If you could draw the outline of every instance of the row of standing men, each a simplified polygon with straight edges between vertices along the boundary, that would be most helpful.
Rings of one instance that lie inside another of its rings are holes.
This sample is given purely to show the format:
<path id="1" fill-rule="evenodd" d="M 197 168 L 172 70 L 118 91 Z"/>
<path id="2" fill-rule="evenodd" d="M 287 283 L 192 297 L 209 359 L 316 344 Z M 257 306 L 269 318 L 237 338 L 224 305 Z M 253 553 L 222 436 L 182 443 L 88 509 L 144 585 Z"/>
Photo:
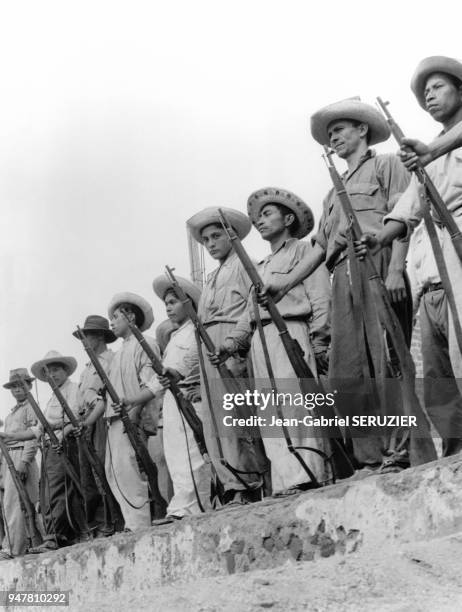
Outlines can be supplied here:
<path id="1" fill-rule="evenodd" d="M 358 311 L 369 312 L 374 329 L 374 308 L 352 291 L 352 254 L 348 247 L 349 224 L 333 188 L 326 196 L 318 229 L 310 242 L 303 240 L 315 226 L 312 211 L 299 197 L 285 189 L 267 187 L 251 194 L 246 212 L 223 208 L 235 234 L 243 241 L 253 224 L 270 247 L 270 254 L 255 265 L 265 285 L 257 295 L 214 206 L 201 210 L 187 221 L 190 233 L 220 265 L 209 276 L 202 291 L 185 277 L 177 279 L 214 344 L 213 354 L 203 348 L 179 291 L 166 276 L 155 277 L 153 288 L 165 305 L 169 323 L 159 325 L 157 339 L 144 335 L 151 349 L 164 365 L 160 376 L 132 331 L 133 325 L 144 334 L 153 324 L 152 306 L 141 296 L 127 292 L 115 295 L 108 306 L 108 318 L 90 314 L 82 330 L 122 401 L 112 403 L 92 362 L 86 365 L 78 385 L 69 378 L 78 367 L 75 358 L 52 351 L 31 366 L 32 376 L 45 381 L 49 375 L 83 425 L 76 429 L 66 416 L 54 392 L 43 414 L 58 436 L 60 447 L 53 444 L 29 402 L 33 379 L 23 367 L 12 371 L 5 386 L 17 400 L 0 435 L 31 500 L 40 499 L 42 543 L 31 548 L 15 481 L 2 461 L 3 489 L 4 557 L 49 550 L 124 528 L 133 531 L 152 525 L 149 486 L 120 415 L 124 408 L 142 436 L 153 434 L 148 445 L 158 470 L 160 492 L 168 502 L 166 516 L 155 523 L 172 521 L 209 509 L 212 498 L 222 504 L 251 502 L 264 494 L 290 495 L 316 484 L 332 482 L 332 471 L 325 459 L 331 452 L 331 442 L 314 426 L 288 424 L 286 431 L 299 456 L 290 449 L 284 432 L 256 438 L 243 427 L 223 427 L 223 397 L 227 390 L 218 370 L 221 363 L 250 389 L 271 382 L 291 381 L 290 390 L 302 390 L 279 333 L 266 307 L 265 296 L 273 295 L 291 337 L 298 342 L 314 378 L 326 375 L 329 381 L 340 381 L 349 405 L 361 414 L 378 414 L 381 409 L 371 394 L 364 393 L 364 380 L 398 377 L 387 338 L 379 326 L 365 335 Z M 348 165 L 342 179 L 365 237 L 355 244 L 358 258 L 368 249 L 387 288 L 406 341 L 410 345 L 412 329 L 412 295 L 405 270 L 410 233 L 421 221 L 417 182 L 408 170 L 429 162 L 428 171 L 460 228 L 462 205 L 462 161 L 460 129 L 462 122 L 462 64 L 450 58 L 433 56 L 419 63 L 411 86 L 419 102 L 443 127 L 443 135 L 429 145 L 410 140 L 399 155 L 378 155 L 369 147 L 389 139 L 390 129 L 379 111 L 355 98 L 325 106 L 311 117 L 312 135 L 320 144 L 330 146 Z M 424 378 L 445 379 L 443 401 L 431 384 L 424 385 L 427 412 L 443 441 L 445 455 L 462 449 L 462 402 L 456 379 L 461 378 L 462 359 L 444 289 L 425 246 L 425 231 L 421 225 L 415 243 L 421 316 Z M 410 465 L 408 432 L 382 435 L 347 428 L 344 432 L 345 476 L 354 468 L 382 472 L 402 470 Z M 454 290 L 457 309 L 462 317 L 461 265 L 446 229 L 434 218 Z M 202 423 L 207 453 L 203 453 L 172 392 L 172 381 L 177 384 Z M 103 496 L 101 478 L 79 451 L 78 441 L 83 435 L 104 465 L 111 496 Z M 65 470 L 63 453 L 80 475 L 82 497 Z M 34 457 L 40 440 L 42 467 L 39 475 Z M 107 346 L 119 337 L 123 342 L 115 354 Z M 400 410 L 401 397 L 393 395 L 391 412 Z M 275 406 L 265 417 L 279 416 Z M 348 410 L 339 402 L 337 413 Z"/>

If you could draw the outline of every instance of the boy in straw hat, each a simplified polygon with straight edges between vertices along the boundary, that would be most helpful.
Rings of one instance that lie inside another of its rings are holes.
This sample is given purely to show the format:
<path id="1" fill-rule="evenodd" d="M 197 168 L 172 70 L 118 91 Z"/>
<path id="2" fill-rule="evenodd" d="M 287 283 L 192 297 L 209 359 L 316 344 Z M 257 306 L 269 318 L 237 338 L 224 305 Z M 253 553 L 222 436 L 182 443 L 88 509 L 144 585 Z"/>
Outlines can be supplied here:
<path id="1" fill-rule="evenodd" d="M 181 414 L 172 393 L 168 391 L 170 380 L 166 377 L 159 377 L 149 384 L 150 390 L 163 400 L 162 418 L 163 422 L 163 441 L 166 461 L 173 485 L 174 494 L 167 509 L 167 516 L 164 522 L 201 512 L 199 502 L 204 508 L 210 488 L 210 471 L 207 475 L 207 467 L 195 441 L 192 430 Z M 184 394 L 192 403 L 197 415 L 201 418 L 200 373 L 198 351 L 194 326 L 185 309 L 165 275 L 155 277 L 153 284 L 154 293 L 165 303 L 167 315 L 171 324 L 170 336 L 163 355 L 164 371 L 169 373 L 178 383 Z M 179 284 L 197 308 L 201 290 L 189 280 L 176 276 Z"/>
<path id="2" fill-rule="evenodd" d="M 11 432 L 10 439 L 25 440 L 44 437 L 42 451 L 42 463 L 40 485 L 40 504 L 45 533 L 43 544 L 28 551 L 38 553 L 59 548 L 87 538 L 84 509 L 73 484 L 66 476 L 66 471 L 57 449 L 53 448 L 40 423 L 31 425 L 27 428 Z M 41 381 L 46 382 L 45 366 L 73 412 L 78 416 L 78 385 L 69 379 L 78 366 L 76 360 L 70 356 L 64 356 L 53 349 L 47 353 L 44 358 L 34 363 L 31 367 L 32 374 Z M 78 452 L 75 438 L 68 435 L 74 430 L 54 393 L 53 393 L 44 411 L 44 416 L 61 442 L 65 442 L 64 451 L 76 470 L 79 471 Z"/>
<path id="3" fill-rule="evenodd" d="M 83 491 L 85 495 L 88 527 L 94 532 L 95 537 L 109 535 L 113 532 L 108 530 L 108 526 L 105 519 L 105 515 L 109 510 L 104 508 L 104 503 L 101 495 L 90 463 L 84 453 L 80 455 L 80 473 Z M 87 341 L 98 357 L 105 371 L 108 372 L 115 353 L 107 345 L 116 341 L 116 337 L 109 327 L 109 322 L 105 317 L 98 315 L 88 315 L 81 329 L 85 334 Z M 91 414 L 101 399 L 103 384 L 91 362 L 88 362 L 81 374 L 79 385 L 78 405 L 80 415 L 85 418 Z M 103 464 L 105 460 L 107 428 L 102 418 L 98 418 L 85 434 L 95 449 Z M 113 523 L 118 517 L 112 515 L 111 519 Z M 77 332 L 73 332 L 73 336 L 77 337 Z"/>
<path id="4" fill-rule="evenodd" d="M 219 263 L 219 267 L 209 275 L 199 301 L 198 314 L 216 347 L 221 345 L 245 310 L 251 284 L 221 224 L 217 207 L 208 207 L 195 214 L 187 222 L 192 237 L 198 242 L 204 245 L 211 257 Z M 247 491 L 247 487 L 253 488 L 258 486 L 261 482 L 258 475 L 265 463 L 260 450 L 248 437 L 239 436 L 237 431 L 231 428 L 226 432 L 214 432 L 210 411 L 214 411 L 218 422 L 223 416 L 222 406 L 210 405 L 203 409 L 202 414 L 205 438 L 209 455 L 219 479 L 224 488 L 224 503 L 246 501 L 251 496 Z M 201 398 L 207 398 L 206 383 L 218 398 L 226 392 L 217 369 L 208 360 L 204 358 L 204 371 L 201 377 Z M 251 229 L 251 224 L 247 216 L 235 209 L 223 208 L 232 226 L 241 240 L 245 238 Z M 245 359 L 239 355 L 235 354 L 227 360 L 226 365 L 237 378 L 247 377 L 247 365 Z M 219 437 L 224 457 L 231 466 L 239 471 L 237 476 L 221 464 L 216 435 Z"/>
<path id="5" fill-rule="evenodd" d="M 314 223 L 312 211 L 298 196 L 286 190 L 268 187 L 255 192 L 248 198 L 248 212 L 250 219 L 263 238 L 270 243 L 272 253 L 259 262 L 257 268 L 264 282 L 269 281 L 275 275 L 284 275 L 313 248 L 309 244 L 300 240 L 310 232 Z M 278 308 L 286 322 L 290 335 L 299 342 L 312 371 L 316 375 L 318 362 L 323 369 L 326 364 L 326 355 L 330 339 L 330 287 L 328 271 L 320 267 L 316 274 L 291 289 L 278 303 Z M 256 306 L 253 299 L 249 298 L 247 310 L 233 330 L 228 333 L 224 343 L 219 349 L 220 358 L 236 352 L 255 327 L 256 317 L 260 317 L 272 372 L 269 372 L 260 335 L 254 331 L 251 344 L 251 356 L 257 388 L 266 387 L 268 379 L 274 377 L 278 392 L 300 392 L 300 387 L 277 330 L 266 310 Z M 266 453 L 271 462 L 271 478 L 274 495 L 287 495 L 307 486 L 311 480 L 304 468 L 289 450 L 280 428 L 266 435 L 271 430 L 267 427 L 263 440 Z M 288 428 L 294 447 L 310 447 L 324 451 L 324 441 L 312 427 L 300 423 Z M 326 479 L 324 460 L 318 453 L 300 449 L 300 454 L 319 482 Z M 265 412 L 266 424 L 278 413 L 269 405 Z M 283 417 L 296 415 L 284 412 Z"/>
<path id="6" fill-rule="evenodd" d="M 4 489 L 3 506 L 5 514 L 4 519 L 7 529 L 8 536 L 3 539 L 2 551 L 0 558 L 8 558 L 25 554 L 27 546 L 27 535 L 23 512 L 19 511 L 20 505 L 18 493 L 10 473 L 3 460 L 3 483 Z M 26 393 L 20 381 L 25 381 L 29 389 L 31 389 L 34 378 L 30 376 L 26 368 L 19 368 L 10 371 L 9 380 L 2 386 L 6 389 L 10 390 L 16 403 L 6 418 L 4 431 L 7 434 L 17 430 L 24 430 L 37 423 L 36 416 L 27 399 Z M 37 450 L 37 439 L 23 441 L 11 438 L 6 441 L 12 461 L 23 482 L 33 505 L 38 501 L 39 479 L 38 467 L 35 458 Z"/>
<path id="7" fill-rule="evenodd" d="M 128 292 L 115 294 L 108 307 L 108 314 L 112 331 L 116 337 L 122 339 L 122 347 L 114 354 L 110 367 L 109 378 L 121 400 L 126 405 L 130 417 L 135 423 L 139 423 L 141 412 L 154 396 L 148 385 L 154 375 L 151 363 L 129 328 L 126 316 L 143 332 L 150 328 L 154 320 L 153 312 L 149 303 L 141 296 Z M 125 522 L 125 529 L 134 531 L 151 525 L 148 485 L 139 468 L 135 452 L 126 434 L 119 414 L 120 409 L 101 400 L 99 404 L 85 421 L 86 426 L 91 425 L 103 414 L 108 427 L 105 464 L 107 479 L 115 498 L 118 502 Z M 146 338 L 152 349 L 160 358 L 160 352 L 156 341 L 150 337 Z"/>

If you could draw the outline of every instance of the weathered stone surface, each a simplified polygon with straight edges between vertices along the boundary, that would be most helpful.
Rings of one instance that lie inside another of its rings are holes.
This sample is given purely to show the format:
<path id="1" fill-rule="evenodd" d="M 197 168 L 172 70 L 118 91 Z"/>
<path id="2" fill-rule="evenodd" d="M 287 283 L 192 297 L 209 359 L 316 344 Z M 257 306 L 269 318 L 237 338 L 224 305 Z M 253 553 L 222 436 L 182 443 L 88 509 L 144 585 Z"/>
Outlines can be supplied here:
<path id="1" fill-rule="evenodd" d="M 130 590 L 135 589 L 140 596 L 146 595 L 158 586 L 176 582 L 192 582 L 197 579 L 275 567 L 302 561 L 316 561 L 335 556 L 344 556 L 358 550 L 386 548 L 394 544 L 432 539 L 462 530 L 462 458 L 449 458 L 397 474 L 348 481 L 326 488 L 283 500 L 267 500 L 255 505 L 224 510 L 135 534 L 121 534 L 108 539 L 75 546 L 37 557 L 29 557 L 1 563 L 0 589 L 70 590 L 76 606 L 88 601 L 127 600 Z"/>

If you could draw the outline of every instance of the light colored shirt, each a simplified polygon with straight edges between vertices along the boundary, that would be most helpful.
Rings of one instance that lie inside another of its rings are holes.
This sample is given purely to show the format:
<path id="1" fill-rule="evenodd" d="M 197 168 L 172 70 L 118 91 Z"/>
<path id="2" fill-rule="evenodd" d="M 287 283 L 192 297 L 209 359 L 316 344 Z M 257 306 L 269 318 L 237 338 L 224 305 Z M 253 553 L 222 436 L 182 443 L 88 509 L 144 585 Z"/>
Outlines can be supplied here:
<path id="1" fill-rule="evenodd" d="M 438 158 L 426 167 L 427 172 L 448 209 L 455 217 L 462 216 L 462 146 Z M 384 218 L 384 222 L 391 220 L 396 220 L 405 223 L 409 233 L 418 225 L 422 218 L 419 194 L 420 183 L 414 175 L 409 186 L 399 199 L 392 211 Z"/>
<path id="2" fill-rule="evenodd" d="M 5 432 L 8 433 L 16 431 L 21 431 L 28 429 L 37 424 L 37 418 L 32 408 L 27 400 L 26 401 L 13 407 L 10 413 L 5 420 Z M 24 441 L 10 440 L 6 441 L 7 446 L 11 447 L 24 445 L 21 460 L 28 465 L 34 458 L 36 454 L 38 445 L 36 439 Z"/>
<path id="3" fill-rule="evenodd" d="M 54 393 L 53 393 L 47 404 L 43 413 L 46 419 L 53 429 L 60 429 L 70 422 Z M 64 398 L 67 402 L 72 412 L 78 417 L 78 384 L 68 379 L 60 386 L 60 390 Z M 43 428 L 40 422 L 37 425 L 30 428 L 38 439 L 43 433 Z"/>
<path id="4" fill-rule="evenodd" d="M 130 335 L 128 338 L 124 339 L 122 346 L 114 355 L 109 370 L 109 378 L 120 398 L 131 398 L 136 395 L 144 388 L 149 388 L 148 385 L 155 375 L 153 368 L 144 350 L 134 336 Z M 160 351 L 156 340 L 150 337 L 145 336 L 148 343 L 158 358 L 160 359 Z M 114 411 L 109 401 L 106 406 L 105 417 L 114 416 Z"/>
<path id="5" fill-rule="evenodd" d="M 354 169 L 345 173 L 342 178 L 347 192 L 363 233 L 377 234 L 382 227 L 382 222 L 385 215 L 392 210 L 393 206 L 409 184 L 411 177 L 398 157 L 392 154 L 376 155 L 374 151 L 369 149 Z M 325 262 L 329 270 L 333 269 L 337 263 L 345 258 L 347 253 L 340 237 L 345 235 L 348 225 L 335 189 L 331 189 L 323 202 L 323 212 L 320 220 L 318 232 L 312 239 L 327 253 Z"/>
<path id="6" fill-rule="evenodd" d="M 174 369 L 180 373 L 184 378 L 180 381 L 180 386 L 199 384 L 200 380 L 199 358 L 194 325 L 189 318 L 182 326 L 172 332 L 163 357 L 163 365 Z M 163 394 L 164 389 L 160 384 L 156 375 L 156 377 L 146 384 L 155 395 Z"/>
<path id="7" fill-rule="evenodd" d="M 101 398 L 99 393 L 103 386 L 103 384 L 92 363 L 88 362 L 80 377 L 79 388 L 79 411 L 82 415 L 86 415 L 90 413 Z M 114 352 L 108 349 L 98 355 L 99 360 L 105 372 L 108 373 L 110 369 L 110 365 L 114 356 Z"/>
<path id="8" fill-rule="evenodd" d="M 226 260 L 208 276 L 206 284 L 202 292 L 198 308 L 198 315 L 203 323 L 218 322 L 225 322 L 232 323 L 237 321 L 245 309 L 251 286 L 250 280 L 235 252 L 231 251 Z"/>
<path id="9" fill-rule="evenodd" d="M 423 220 L 413 233 L 410 241 L 409 258 L 409 265 L 408 269 L 413 291 L 418 297 L 421 294 L 424 288 L 431 284 L 440 282 L 441 280 L 432 248 L 431 242 Z M 441 244 L 443 235 L 441 230 L 437 225 L 435 228 Z"/>
<path id="10" fill-rule="evenodd" d="M 286 318 L 296 317 L 306 320 L 310 327 L 310 333 L 313 346 L 327 348 L 330 341 L 330 318 L 331 288 L 328 271 L 324 265 L 320 265 L 310 276 L 290 290 L 277 304 L 278 309 L 281 315 Z M 275 252 L 270 254 L 257 264 L 257 269 L 264 283 L 269 283 L 278 277 L 280 279 L 292 271 L 295 266 L 303 259 L 308 257 L 313 247 L 307 242 L 293 238 L 289 238 Z M 255 319 L 254 302 L 250 295 L 245 311 L 235 328 L 227 337 L 235 339 L 240 345 L 252 328 L 252 323 Z M 267 309 L 259 308 L 260 318 L 264 321 L 270 318 Z"/>

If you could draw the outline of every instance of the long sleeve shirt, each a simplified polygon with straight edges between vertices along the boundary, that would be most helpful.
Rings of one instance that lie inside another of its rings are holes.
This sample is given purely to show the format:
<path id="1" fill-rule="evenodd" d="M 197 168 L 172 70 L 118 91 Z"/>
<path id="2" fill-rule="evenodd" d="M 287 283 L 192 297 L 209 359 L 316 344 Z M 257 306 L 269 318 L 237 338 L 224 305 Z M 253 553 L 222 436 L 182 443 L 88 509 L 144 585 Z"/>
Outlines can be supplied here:
<path id="1" fill-rule="evenodd" d="M 143 389 L 147 388 L 155 374 L 149 359 L 141 346 L 134 336 L 130 335 L 128 338 L 124 339 L 122 346 L 114 355 L 109 370 L 109 377 L 119 397 L 130 398 L 136 395 Z M 152 337 L 144 336 L 158 358 L 160 359 L 160 351 L 157 342 Z M 106 417 L 114 416 L 114 410 L 108 401 L 105 413 Z"/>
<path id="2" fill-rule="evenodd" d="M 235 323 L 239 318 L 245 309 L 251 286 L 250 280 L 235 252 L 231 251 L 226 260 L 208 276 L 206 284 L 202 292 L 198 308 L 198 315 L 203 323 L 220 322 Z"/>
<path id="3" fill-rule="evenodd" d="M 325 266 L 320 265 L 314 273 L 290 290 L 277 304 L 280 314 L 285 318 L 305 319 L 310 327 L 310 333 L 313 347 L 317 349 L 327 348 L 330 341 L 330 315 L 331 289 L 328 271 Z M 257 264 L 257 269 L 264 283 L 270 283 L 274 278 L 286 275 L 304 258 L 308 256 L 313 247 L 309 243 L 295 238 L 289 238 L 275 252 L 270 254 Z M 251 332 L 252 324 L 255 319 L 254 306 L 252 295 L 248 300 L 246 309 L 235 328 L 227 337 L 234 339 L 239 344 L 246 340 Z M 266 309 L 259 308 L 260 318 L 264 321 L 270 318 Z"/>
<path id="4" fill-rule="evenodd" d="M 163 357 L 163 365 L 174 369 L 180 373 L 184 378 L 180 381 L 180 386 L 192 385 L 200 383 L 200 379 L 199 358 L 194 325 L 189 318 L 182 326 L 172 332 Z M 147 385 L 156 396 L 163 394 L 163 387 L 160 385 L 157 376 Z"/>
<path id="5" fill-rule="evenodd" d="M 26 401 L 13 407 L 10 413 L 5 420 L 5 432 L 7 433 L 29 429 L 37 424 L 37 418 L 32 408 L 27 400 Z M 34 458 L 36 454 L 38 445 L 36 439 L 23 441 L 10 440 L 6 441 L 8 447 L 24 446 L 22 456 L 22 461 L 28 465 Z"/>
<path id="6" fill-rule="evenodd" d="M 54 393 L 53 393 L 46 406 L 43 412 L 46 419 L 53 429 L 60 429 L 70 422 Z M 79 408 L 78 397 L 79 393 L 77 384 L 69 379 L 68 379 L 61 385 L 60 390 L 74 415 L 78 416 L 78 406 Z M 43 428 L 40 422 L 36 426 L 30 427 L 38 439 L 43 433 Z"/>
<path id="7" fill-rule="evenodd" d="M 79 388 L 79 411 L 82 415 L 86 415 L 90 413 L 100 399 L 99 393 L 103 387 L 103 383 L 100 378 L 91 362 L 88 362 L 80 377 Z M 109 373 L 110 367 L 114 354 L 113 350 L 108 349 L 98 355 L 99 360 L 106 373 Z"/>
<path id="8" fill-rule="evenodd" d="M 376 155 L 374 151 L 369 149 L 354 169 L 345 173 L 342 178 L 363 233 L 378 233 L 382 227 L 382 222 L 386 214 L 390 212 L 402 193 L 406 190 L 411 177 L 397 156 L 389 154 L 383 155 Z M 335 190 L 331 188 L 323 203 L 323 211 L 320 221 L 318 231 L 312 240 L 322 248 L 326 255 L 325 263 L 330 271 L 341 261 L 346 257 L 346 251 L 341 238 L 348 228 L 348 224 Z"/>
<path id="9" fill-rule="evenodd" d="M 462 216 L 462 147 L 459 147 L 430 163 L 426 168 L 427 172 L 447 207 L 454 217 Z M 391 220 L 401 221 L 406 224 L 409 233 L 420 223 L 422 216 L 419 194 L 420 184 L 414 175 L 409 186 L 399 199 L 392 211 L 384 218 L 384 222 Z"/>

